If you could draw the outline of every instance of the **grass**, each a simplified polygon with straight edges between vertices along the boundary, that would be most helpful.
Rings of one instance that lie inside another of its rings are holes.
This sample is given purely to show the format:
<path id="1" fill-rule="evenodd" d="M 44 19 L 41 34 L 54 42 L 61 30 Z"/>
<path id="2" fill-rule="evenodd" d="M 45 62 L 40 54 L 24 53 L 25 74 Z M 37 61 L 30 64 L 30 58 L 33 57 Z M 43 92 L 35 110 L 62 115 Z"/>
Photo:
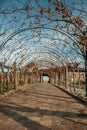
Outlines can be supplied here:
<path id="1" fill-rule="evenodd" d="M 14 89 L 14 83 L 5 84 L 7 83 L 5 83 L 3 88 L 1 81 L 0 83 L 0 94 L 3 94 L 3 92 L 7 92 L 12 89 Z M 18 86 L 23 86 L 24 85 L 24 81 L 19 81 Z"/>
<path id="2" fill-rule="evenodd" d="M 86 85 L 84 84 L 80 84 L 79 86 L 79 83 L 71 83 L 70 82 L 69 87 L 73 87 L 81 89 L 85 89 Z"/>
<path id="3" fill-rule="evenodd" d="M 15 85 L 12 84 L 8 84 L 10 85 L 5 84 L 3 88 L 1 84 L 0 85 L 0 94 L 4 93 L 2 92 L 7 92 L 15 87 L 12 87 Z"/>

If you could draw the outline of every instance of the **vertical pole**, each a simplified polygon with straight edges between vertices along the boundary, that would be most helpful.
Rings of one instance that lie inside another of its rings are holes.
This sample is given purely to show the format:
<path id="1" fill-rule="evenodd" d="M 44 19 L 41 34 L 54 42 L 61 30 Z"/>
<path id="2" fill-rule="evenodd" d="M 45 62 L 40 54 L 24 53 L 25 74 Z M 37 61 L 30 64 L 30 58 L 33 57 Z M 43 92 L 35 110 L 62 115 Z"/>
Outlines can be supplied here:
<path id="1" fill-rule="evenodd" d="M 41 83 L 43 83 L 43 77 L 41 72 Z"/>
<path id="2" fill-rule="evenodd" d="M 21 67 L 19 70 L 19 85 L 21 85 L 22 80 L 22 76 Z"/>
<path id="3" fill-rule="evenodd" d="M 68 88 L 68 65 L 66 63 L 66 69 L 65 76 L 66 84 L 66 88 Z"/>
<path id="4" fill-rule="evenodd" d="M 73 81 L 72 72 L 71 68 L 69 71 L 70 83 L 69 81 L 70 87 L 69 85 L 70 89 L 70 93 L 71 92 L 71 88 Z M 68 69 L 69 69 L 69 68 L 68 67 Z"/>
<path id="5" fill-rule="evenodd" d="M 43 83 L 43 73 L 41 71 L 40 78 L 40 83 Z"/>
<path id="6" fill-rule="evenodd" d="M 61 72 L 59 70 L 59 77 L 58 75 L 59 79 L 58 83 L 59 82 L 58 84 L 60 88 L 60 83 L 61 77 L 60 79 L 61 73 L 60 75 Z"/>
<path id="7" fill-rule="evenodd" d="M 3 94 L 4 90 L 4 84 L 5 80 L 3 79 L 5 79 L 4 72 L 4 63 L 2 63 L 2 83 L 1 90 L 1 94 Z"/>
<path id="8" fill-rule="evenodd" d="M 38 69 L 36 72 L 36 83 L 38 83 Z"/>
<path id="9" fill-rule="evenodd" d="M 4 90 L 4 80 L 3 76 L 4 78 L 4 73 L 2 71 L 1 76 L 1 94 L 3 94 Z"/>
<path id="10" fill-rule="evenodd" d="M 8 69 L 7 76 L 7 90 L 8 92 L 10 88 L 9 83 L 9 71 Z"/>
<path id="11" fill-rule="evenodd" d="M 56 85 L 59 85 L 57 84 L 58 82 L 58 73 L 56 71 Z"/>
<path id="12" fill-rule="evenodd" d="M 27 86 L 27 80 L 28 82 L 27 74 L 25 77 L 25 83 Z"/>
<path id="13" fill-rule="evenodd" d="M 15 84 L 16 80 L 15 82 L 16 76 L 16 62 L 14 62 L 14 89 L 16 89 L 16 82 Z"/>
<path id="14" fill-rule="evenodd" d="M 79 85 L 79 90 L 80 88 L 80 70 L 78 65 L 78 71 L 79 79 L 78 77 Z"/>
<path id="15" fill-rule="evenodd" d="M 56 85 L 56 72 L 54 75 L 54 85 Z"/>
<path id="16" fill-rule="evenodd" d="M 40 75 L 40 84 L 41 82 L 41 73 Z"/>
<path id="17" fill-rule="evenodd" d="M 17 83 L 17 71 L 16 68 L 17 70 L 16 66 L 16 62 L 14 62 L 14 89 L 17 89 L 18 84 Z"/>
<path id="18" fill-rule="evenodd" d="M 75 93 L 76 84 L 75 79 L 75 67 L 74 65 L 73 74 L 73 89 Z"/>
<path id="19" fill-rule="evenodd" d="M 85 54 L 85 75 L 86 87 L 85 89 L 86 93 L 86 97 L 87 95 L 87 49 L 86 47 Z"/>

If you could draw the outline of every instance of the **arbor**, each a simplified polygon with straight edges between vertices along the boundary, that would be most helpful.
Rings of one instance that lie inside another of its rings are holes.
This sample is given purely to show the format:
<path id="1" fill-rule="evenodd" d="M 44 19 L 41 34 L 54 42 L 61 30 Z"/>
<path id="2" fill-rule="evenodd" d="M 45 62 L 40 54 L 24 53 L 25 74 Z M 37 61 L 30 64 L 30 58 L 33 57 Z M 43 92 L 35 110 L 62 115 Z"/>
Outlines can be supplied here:
<path id="1" fill-rule="evenodd" d="M 1 5 L 0 14 L 1 19 L 0 24 L 1 29 L 0 38 L 0 45 L 1 49 L 0 53 L 1 57 L 1 62 L 6 60 L 5 64 L 7 65 L 11 64 L 12 65 L 16 60 L 17 64 L 17 67 L 23 67 L 29 63 L 33 61 L 34 61 L 37 67 L 45 67 L 49 68 L 53 64 L 59 68 L 62 66 L 64 66 L 69 63 L 73 63 L 73 61 L 78 61 L 81 65 L 86 66 L 85 68 L 86 76 L 86 81 L 87 81 L 87 22 L 86 17 L 87 13 L 86 10 L 87 4 L 87 0 L 80 0 L 77 2 L 74 0 L 45 0 L 47 1 L 41 0 L 27 0 L 23 1 L 19 0 L 16 0 L 15 5 L 12 0 L 8 0 L 8 3 L 6 0 L 2 0 L 0 4 Z M 86 91 L 86 96 L 87 94 L 87 89 Z M 86 84 L 86 89 L 87 87 L 87 83 Z M 48 63 L 48 67 L 47 65 L 46 63 Z M 85 61 L 83 59 L 84 57 Z"/>

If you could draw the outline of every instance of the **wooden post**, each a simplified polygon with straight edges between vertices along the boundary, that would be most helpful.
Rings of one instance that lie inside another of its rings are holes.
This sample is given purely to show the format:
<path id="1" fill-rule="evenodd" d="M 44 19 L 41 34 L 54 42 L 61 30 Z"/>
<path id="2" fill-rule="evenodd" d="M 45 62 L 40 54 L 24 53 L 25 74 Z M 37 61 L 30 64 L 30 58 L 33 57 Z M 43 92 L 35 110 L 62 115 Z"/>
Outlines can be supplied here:
<path id="1" fill-rule="evenodd" d="M 66 84 L 66 88 L 68 88 L 68 65 L 66 63 L 66 69 L 65 76 Z"/>
<path id="2" fill-rule="evenodd" d="M 10 85 L 9 87 L 9 71 L 8 69 L 7 76 L 7 83 L 6 81 L 7 85 L 7 91 L 9 91 L 10 87 L 9 89 Z"/>
<path id="3" fill-rule="evenodd" d="M 58 85 L 58 73 L 56 71 L 56 85 Z"/>
<path id="4" fill-rule="evenodd" d="M 42 83 L 42 74 L 40 74 L 40 83 Z"/>
<path id="5" fill-rule="evenodd" d="M 1 94 L 3 94 L 4 90 L 4 79 L 3 81 L 4 77 L 3 79 L 4 76 L 2 71 L 1 76 Z"/>
<path id="6" fill-rule="evenodd" d="M 29 76 L 25 75 L 25 85 L 27 85 L 28 81 L 28 77 Z"/>
<path id="7" fill-rule="evenodd" d="M 14 67 L 13 65 L 14 69 L 14 89 L 17 89 L 18 85 L 17 78 L 17 73 L 16 62 L 14 62 Z"/>
<path id="8" fill-rule="evenodd" d="M 1 94 L 3 94 L 4 90 L 4 80 L 5 82 L 4 78 L 5 80 L 4 73 L 4 64 L 3 62 L 1 68 L 2 66 L 2 74 L 1 78 L 2 76 L 1 80 L 2 78 L 1 90 Z"/>
<path id="9" fill-rule="evenodd" d="M 87 32 L 85 36 L 80 36 L 81 43 L 83 44 L 83 50 L 85 63 L 85 86 L 86 84 L 85 89 L 85 94 L 87 97 Z"/>
<path id="10" fill-rule="evenodd" d="M 43 73 L 41 71 L 40 78 L 40 83 L 43 83 Z"/>
<path id="11" fill-rule="evenodd" d="M 58 79 L 59 79 L 58 84 L 60 86 L 61 74 L 60 70 L 59 72 Z"/>
<path id="12" fill-rule="evenodd" d="M 85 76 L 86 88 L 85 86 L 86 95 L 87 97 L 87 49 L 86 47 L 85 54 Z"/>
<path id="13" fill-rule="evenodd" d="M 36 72 L 36 81 L 38 84 L 38 69 Z"/>

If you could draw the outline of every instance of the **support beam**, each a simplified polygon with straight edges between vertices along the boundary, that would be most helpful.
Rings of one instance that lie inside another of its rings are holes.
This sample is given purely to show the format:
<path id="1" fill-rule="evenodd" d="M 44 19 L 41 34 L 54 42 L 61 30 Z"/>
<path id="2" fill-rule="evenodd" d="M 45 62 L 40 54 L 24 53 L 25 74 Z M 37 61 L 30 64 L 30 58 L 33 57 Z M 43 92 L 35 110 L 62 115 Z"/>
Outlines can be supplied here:
<path id="1" fill-rule="evenodd" d="M 9 87 L 10 82 L 9 75 L 9 70 L 7 73 L 7 83 L 6 81 L 7 85 L 7 91 L 9 91 L 9 89 L 10 85 Z"/>
<path id="2" fill-rule="evenodd" d="M 61 82 L 61 72 L 59 70 L 58 79 L 59 79 L 58 82 L 58 86 L 60 86 Z"/>
<path id="3" fill-rule="evenodd" d="M 1 94 L 3 94 L 4 90 L 5 77 L 4 74 L 4 68 L 3 70 L 4 63 L 2 63 L 2 68 L 1 66 L 2 70 L 2 74 L 1 78 L 2 76 L 1 80 L 2 78 L 1 90 Z"/>
<path id="4" fill-rule="evenodd" d="M 26 74 L 25 79 L 25 84 L 26 86 L 28 82 L 28 78 Z"/>
<path id="5" fill-rule="evenodd" d="M 58 85 L 58 73 L 56 71 L 56 85 Z"/>
<path id="6" fill-rule="evenodd" d="M 66 70 L 65 74 L 66 74 L 65 78 L 66 82 L 66 88 L 68 88 L 68 65 L 66 65 Z"/>
<path id="7" fill-rule="evenodd" d="M 36 70 L 36 83 L 38 83 L 38 70 Z"/>
<path id="8" fill-rule="evenodd" d="M 3 94 L 4 90 L 4 73 L 2 71 L 1 76 L 1 94 Z"/>
<path id="9" fill-rule="evenodd" d="M 17 89 L 18 85 L 17 78 L 17 73 L 16 62 L 14 62 L 14 67 L 13 65 L 14 69 L 14 89 Z"/>
<path id="10" fill-rule="evenodd" d="M 86 90 L 86 97 L 87 95 L 87 49 L 86 47 L 85 54 L 85 75 L 86 87 L 85 92 Z"/>
<path id="11" fill-rule="evenodd" d="M 41 72 L 40 78 L 40 82 L 43 83 L 43 77 Z"/>

